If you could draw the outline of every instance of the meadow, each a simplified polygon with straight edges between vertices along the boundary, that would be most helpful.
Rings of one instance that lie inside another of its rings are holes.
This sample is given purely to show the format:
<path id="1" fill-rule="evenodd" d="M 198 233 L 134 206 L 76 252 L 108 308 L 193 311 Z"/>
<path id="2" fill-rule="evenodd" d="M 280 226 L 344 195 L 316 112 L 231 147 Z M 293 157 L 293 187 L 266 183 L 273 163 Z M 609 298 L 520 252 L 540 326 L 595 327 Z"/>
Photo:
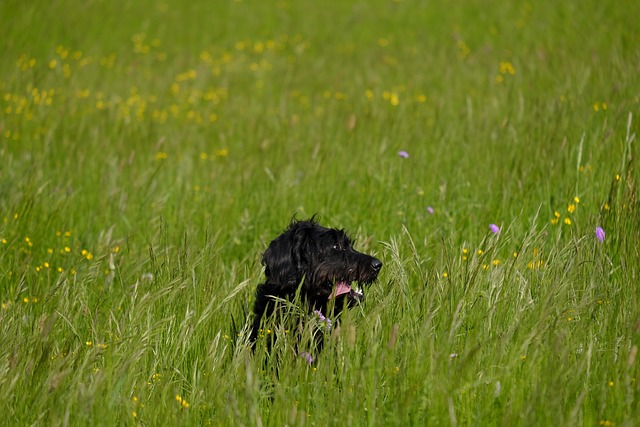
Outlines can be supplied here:
<path id="1" fill-rule="evenodd" d="M 0 425 L 294 425 L 492 425 L 633 426 L 640 422 L 640 207 L 637 200 L 640 108 L 640 34 L 636 1 L 494 2 L 476 0 L 264 1 L 1 1 L 0 14 L 0 320 Z M 248 348 L 246 324 L 257 285 L 263 278 L 260 254 L 294 216 L 305 218 L 317 213 L 322 224 L 349 230 L 359 250 L 376 255 L 385 263 L 378 281 L 366 290 L 366 303 L 345 314 L 312 366 L 296 353 L 294 340 L 282 329 L 265 324 L 265 334 L 278 334 L 279 369 L 260 346 L 253 356 Z"/>

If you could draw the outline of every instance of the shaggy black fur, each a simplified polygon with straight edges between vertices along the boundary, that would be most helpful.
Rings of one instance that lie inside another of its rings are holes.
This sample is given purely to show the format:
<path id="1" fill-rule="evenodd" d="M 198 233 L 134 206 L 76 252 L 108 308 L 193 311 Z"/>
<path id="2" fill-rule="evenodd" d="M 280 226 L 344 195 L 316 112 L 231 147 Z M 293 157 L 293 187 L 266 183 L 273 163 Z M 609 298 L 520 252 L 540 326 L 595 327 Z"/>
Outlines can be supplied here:
<path id="1" fill-rule="evenodd" d="M 253 312 L 254 316 L 250 338 L 254 346 L 259 333 L 263 317 L 272 315 L 277 306 L 279 300 L 293 301 L 298 293 L 310 314 L 315 311 L 317 316 L 338 315 L 345 305 L 351 306 L 361 301 L 363 297 L 362 290 L 356 287 L 370 284 L 375 281 L 382 266 L 382 262 L 374 257 L 356 251 L 344 230 L 325 228 L 312 219 L 304 221 L 293 220 L 287 229 L 282 234 L 272 241 L 262 257 L 262 263 L 265 267 L 266 282 L 258 286 Z"/>

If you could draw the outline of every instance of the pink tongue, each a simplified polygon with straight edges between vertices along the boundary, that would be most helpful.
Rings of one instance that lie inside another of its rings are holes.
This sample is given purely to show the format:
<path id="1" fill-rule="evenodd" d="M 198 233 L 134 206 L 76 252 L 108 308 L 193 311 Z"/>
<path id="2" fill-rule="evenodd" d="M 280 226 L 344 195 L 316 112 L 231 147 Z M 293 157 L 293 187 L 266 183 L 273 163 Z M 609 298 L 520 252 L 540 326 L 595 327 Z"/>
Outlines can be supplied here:
<path id="1" fill-rule="evenodd" d="M 335 298 L 341 295 L 351 293 L 351 289 L 350 285 L 346 282 L 342 281 L 336 283 L 334 292 L 329 296 L 329 299 Z"/>

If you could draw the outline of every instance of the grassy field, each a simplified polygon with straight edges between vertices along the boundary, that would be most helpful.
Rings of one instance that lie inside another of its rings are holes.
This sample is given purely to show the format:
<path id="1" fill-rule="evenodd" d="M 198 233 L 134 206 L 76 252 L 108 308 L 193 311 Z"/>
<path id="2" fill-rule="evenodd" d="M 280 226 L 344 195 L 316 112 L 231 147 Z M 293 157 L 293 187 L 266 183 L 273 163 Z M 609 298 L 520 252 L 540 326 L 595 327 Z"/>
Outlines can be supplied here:
<path id="1" fill-rule="evenodd" d="M 475 425 L 632 426 L 640 422 L 640 207 L 637 200 L 640 108 L 640 33 L 636 1 L 525 2 L 373 0 L 367 1 L 86 1 L 1 1 L 0 7 L 0 291 L 0 425 L 398 425 Z M 317 213 L 323 224 L 348 229 L 357 240 L 356 247 L 384 260 L 380 281 L 369 288 L 366 303 L 346 314 L 312 367 L 294 353 L 294 340 L 275 327 L 282 364 L 278 376 L 261 347 L 253 357 L 247 349 L 245 324 L 262 272 L 259 255 L 296 213 L 301 219 Z"/>

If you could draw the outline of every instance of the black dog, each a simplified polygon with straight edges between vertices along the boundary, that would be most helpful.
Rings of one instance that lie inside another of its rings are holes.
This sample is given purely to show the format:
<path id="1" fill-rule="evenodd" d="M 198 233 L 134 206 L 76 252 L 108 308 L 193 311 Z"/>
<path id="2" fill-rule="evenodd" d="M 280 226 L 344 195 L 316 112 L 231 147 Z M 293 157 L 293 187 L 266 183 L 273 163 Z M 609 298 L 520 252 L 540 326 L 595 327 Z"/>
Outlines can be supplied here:
<path id="1" fill-rule="evenodd" d="M 305 304 L 308 312 L 327 322 L 325 315 L 337 316 L 345 305 L 352 306 L 360 302 L 364 296 L 361 286 L 371 284 L 377 277 L 382 265 L 381 261 L 371 256 L 356 251 L 352 246 L 352 242 L 343 230 L 325 228 L 312 219 L 305 221 L 293 220 L 286 231 L 271 242 L 262 257 L 262 263 L 265 267 L 266 282 L 258 286 L 253 312 L 254 316 L 250 338 L 253 348 L 259 335 L 262 319 L 273 314 L 279 302 L 286 301 L 292 302 L 299 292 L 299 300 Z"/>

